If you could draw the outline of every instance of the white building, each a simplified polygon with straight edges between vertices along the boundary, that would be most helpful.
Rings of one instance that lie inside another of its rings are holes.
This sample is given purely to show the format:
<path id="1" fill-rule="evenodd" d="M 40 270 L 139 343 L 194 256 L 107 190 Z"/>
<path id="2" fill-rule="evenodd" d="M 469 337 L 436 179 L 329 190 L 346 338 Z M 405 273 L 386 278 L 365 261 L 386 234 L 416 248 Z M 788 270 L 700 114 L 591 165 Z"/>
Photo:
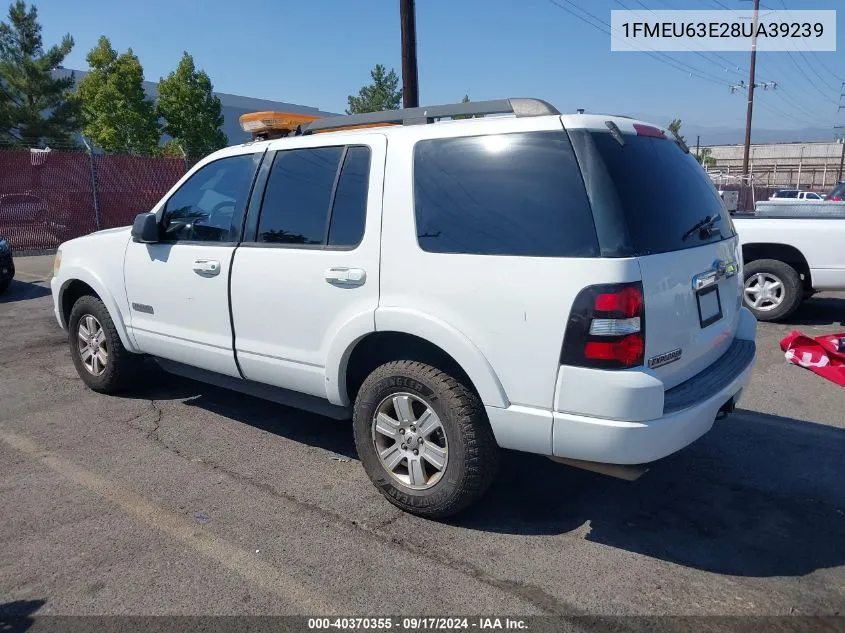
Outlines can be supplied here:
<path id="1" fill-rule="evenodd" d="M 826 192 L 838 181 L 844 146 L 841 140 L 836 142 L 785 143 L 752 145 L 750 149 L 749 165 L 755 184 L 761 187 L 796 188 Z M 716 161 L 714 165 L 707 166 L 707 170 L 716 184 L 732 182 L 742 173 L 743 153 L 743 145 L 720 145 L 710 146 L 710 156 Z"/>

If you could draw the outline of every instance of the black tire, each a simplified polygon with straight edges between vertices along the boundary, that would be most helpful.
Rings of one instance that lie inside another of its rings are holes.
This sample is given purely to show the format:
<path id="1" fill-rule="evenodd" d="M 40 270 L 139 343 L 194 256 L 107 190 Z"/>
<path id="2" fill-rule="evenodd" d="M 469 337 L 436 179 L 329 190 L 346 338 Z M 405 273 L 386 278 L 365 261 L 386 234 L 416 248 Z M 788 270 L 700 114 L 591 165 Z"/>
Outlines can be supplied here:
<path id="1" fill-rule="evenodd" d="M 767 259 L 753 260 L 744 266 L 744 273 L 745 283 L 748 284 L 749 279 L 759 274 L 765 274 L 776 278 L 783 284 L 783 296 L 780 304 L 770 309 L 757 309 L 750 303 L 748 294 L 744 290 L 743 297 L 745 304 L 752 312 L 759 321 L 777 321 L 789 317 L 800 305 L 804 297 L 804 288 L 798 273 L 793 267 L 779 260 Z"/>
<path id="2" fill-rule="evenodd" d="M 0 281 L 0 294 L 2 294 L 7 290 L 11 283 L 11 278 L 8 279 Z"/>
<path id="3" fill-rule="evenodd" d="M 365 471 L 373 483 L 390 502 L 404 511 L 427 518 L 445 518 L 464 510 L 484 494 L 494 479 L 499 463 L 499 451 L 483 406 L 477 395 L 459 380 L 430 365 L 414 361 L 393 361 L 376 368 L 364 381 L 358 393 L 354 407 L 353 424 L 356 447 Z M 373 438 L 373 420 L 380 403 L 390 396 L 400 392 L 408 393 L 423 400 L 439 417 L 448 447 L 448 459 L 439 479 L 428 489 L 416 490 L 397 480 L 380 461 Z"/>
<path id="4" fill-rule="evenodd" d="M 95 392 L 110 394 L 117 393 L 128 388 L 132 383 L 143 363 L 143 357 L 129 351 L 123 346 L 114 323 L 102 301 L 94 296 L 87 295 L 78 298 L 71 311 L 68 326 L 70 352 L 77 372 L 85 384 Z M 96 376 L 86 368 L 80 348 L 78 331 L 80 320 L 89 315 L 93 316 L 99 323 L 103 332 L 107 354 L 104 372 Z"/>

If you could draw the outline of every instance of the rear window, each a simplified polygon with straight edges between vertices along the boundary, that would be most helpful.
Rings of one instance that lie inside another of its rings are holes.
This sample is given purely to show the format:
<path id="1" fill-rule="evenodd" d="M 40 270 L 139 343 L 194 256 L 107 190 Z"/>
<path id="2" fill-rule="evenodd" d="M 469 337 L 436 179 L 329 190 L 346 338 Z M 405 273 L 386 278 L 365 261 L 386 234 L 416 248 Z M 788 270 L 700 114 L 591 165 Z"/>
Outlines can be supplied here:
<path id="1" fill-rule="evenodd" d="M 672 140 L 625 134 L 623 146 L 608 132 L 573 130 L 570 135 L 582 166 L 596 217 L 603 254 L 620 256 L 654 254 L 695 247 L 734 236 L 732 224 L 717 191 L 695 158 Z M 720 216 L 712 226 L 719 229 L 705 236 L 698 230 L 683 238 L 696 224 L 708 217 Z"/>
<path id="2" fill-rule="evenodd" d="M 414 155 L 414 187 L 416 228 L 419 246 L 428 252 L 547 257 L 592 257 L 598 255 L 598 244 L 588 199 L 570 141 L 565 131 L 555 132 L 532 132 L 427 140 L 416 143 Z"/>
<path id="3" fill-rule="evenodd" d="M 830 197 L 836 196 L 839 197 L 845 197 L 845 183 L 841 183 L 833 189 L 829 196 Z"/>

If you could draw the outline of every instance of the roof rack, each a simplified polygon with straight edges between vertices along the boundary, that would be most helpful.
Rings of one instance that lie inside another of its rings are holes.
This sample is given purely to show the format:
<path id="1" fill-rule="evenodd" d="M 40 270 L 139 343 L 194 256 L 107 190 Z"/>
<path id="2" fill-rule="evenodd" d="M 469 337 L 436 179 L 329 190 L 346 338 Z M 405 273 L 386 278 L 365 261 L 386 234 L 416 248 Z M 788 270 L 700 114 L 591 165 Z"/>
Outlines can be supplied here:
<path id="1" fill-rule="evenodd" d="M 380 124 L 398 124 L 409 125 L 433 123 L 437 119 L 458 116 L 497 114 L 512 114 L 518 117 L 528 117 L 561 114 L 556 108 L 547 102 L 539 99 L 525 98 L 513 98 L 496 100 L 460 103 L 444 105 L 390 110 L 352 115 L 322 118 L 302 125 L 297 131 L 297 135 L 306 135 L 314 132 L 352 126 Z"/>

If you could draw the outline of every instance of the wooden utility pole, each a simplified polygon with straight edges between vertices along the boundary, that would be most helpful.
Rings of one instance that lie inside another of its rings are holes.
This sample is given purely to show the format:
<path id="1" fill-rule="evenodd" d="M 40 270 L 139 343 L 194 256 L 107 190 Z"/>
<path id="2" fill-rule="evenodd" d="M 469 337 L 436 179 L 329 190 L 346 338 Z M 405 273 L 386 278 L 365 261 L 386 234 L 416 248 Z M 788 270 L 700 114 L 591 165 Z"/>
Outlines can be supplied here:
<path id="1" fill-rule="evenodd" d="M 402 51 L 403 108 L 419 107 L 418 75 L 417 68 L 416 41 L 415 8 L 415 0 L 400 0 L 401 43 Z"/>
<path id="2" fill-rule="evenodd" d="M 838 178 L 837 182 L 841 182 L 843 179 L 843 167 L 845 167 L 845 135 L 843 135 L 841 141 L 842 139 L 842 151 L 841 155 L 839 168 L 838 173 Z"/>
<path id="3" fill-rule="evenodd" d="M 749 175 L 749 160 L 751 137 L 751 129 L 753 113 L 753 104 L 755 84 L 756 57 L 757 53 L 756 36 L 760 0 L 754 0 L 752 45 L 749 76 L 746 124 L 744 149 L 743 160 L 743 176 L 747 178 Z"/>

